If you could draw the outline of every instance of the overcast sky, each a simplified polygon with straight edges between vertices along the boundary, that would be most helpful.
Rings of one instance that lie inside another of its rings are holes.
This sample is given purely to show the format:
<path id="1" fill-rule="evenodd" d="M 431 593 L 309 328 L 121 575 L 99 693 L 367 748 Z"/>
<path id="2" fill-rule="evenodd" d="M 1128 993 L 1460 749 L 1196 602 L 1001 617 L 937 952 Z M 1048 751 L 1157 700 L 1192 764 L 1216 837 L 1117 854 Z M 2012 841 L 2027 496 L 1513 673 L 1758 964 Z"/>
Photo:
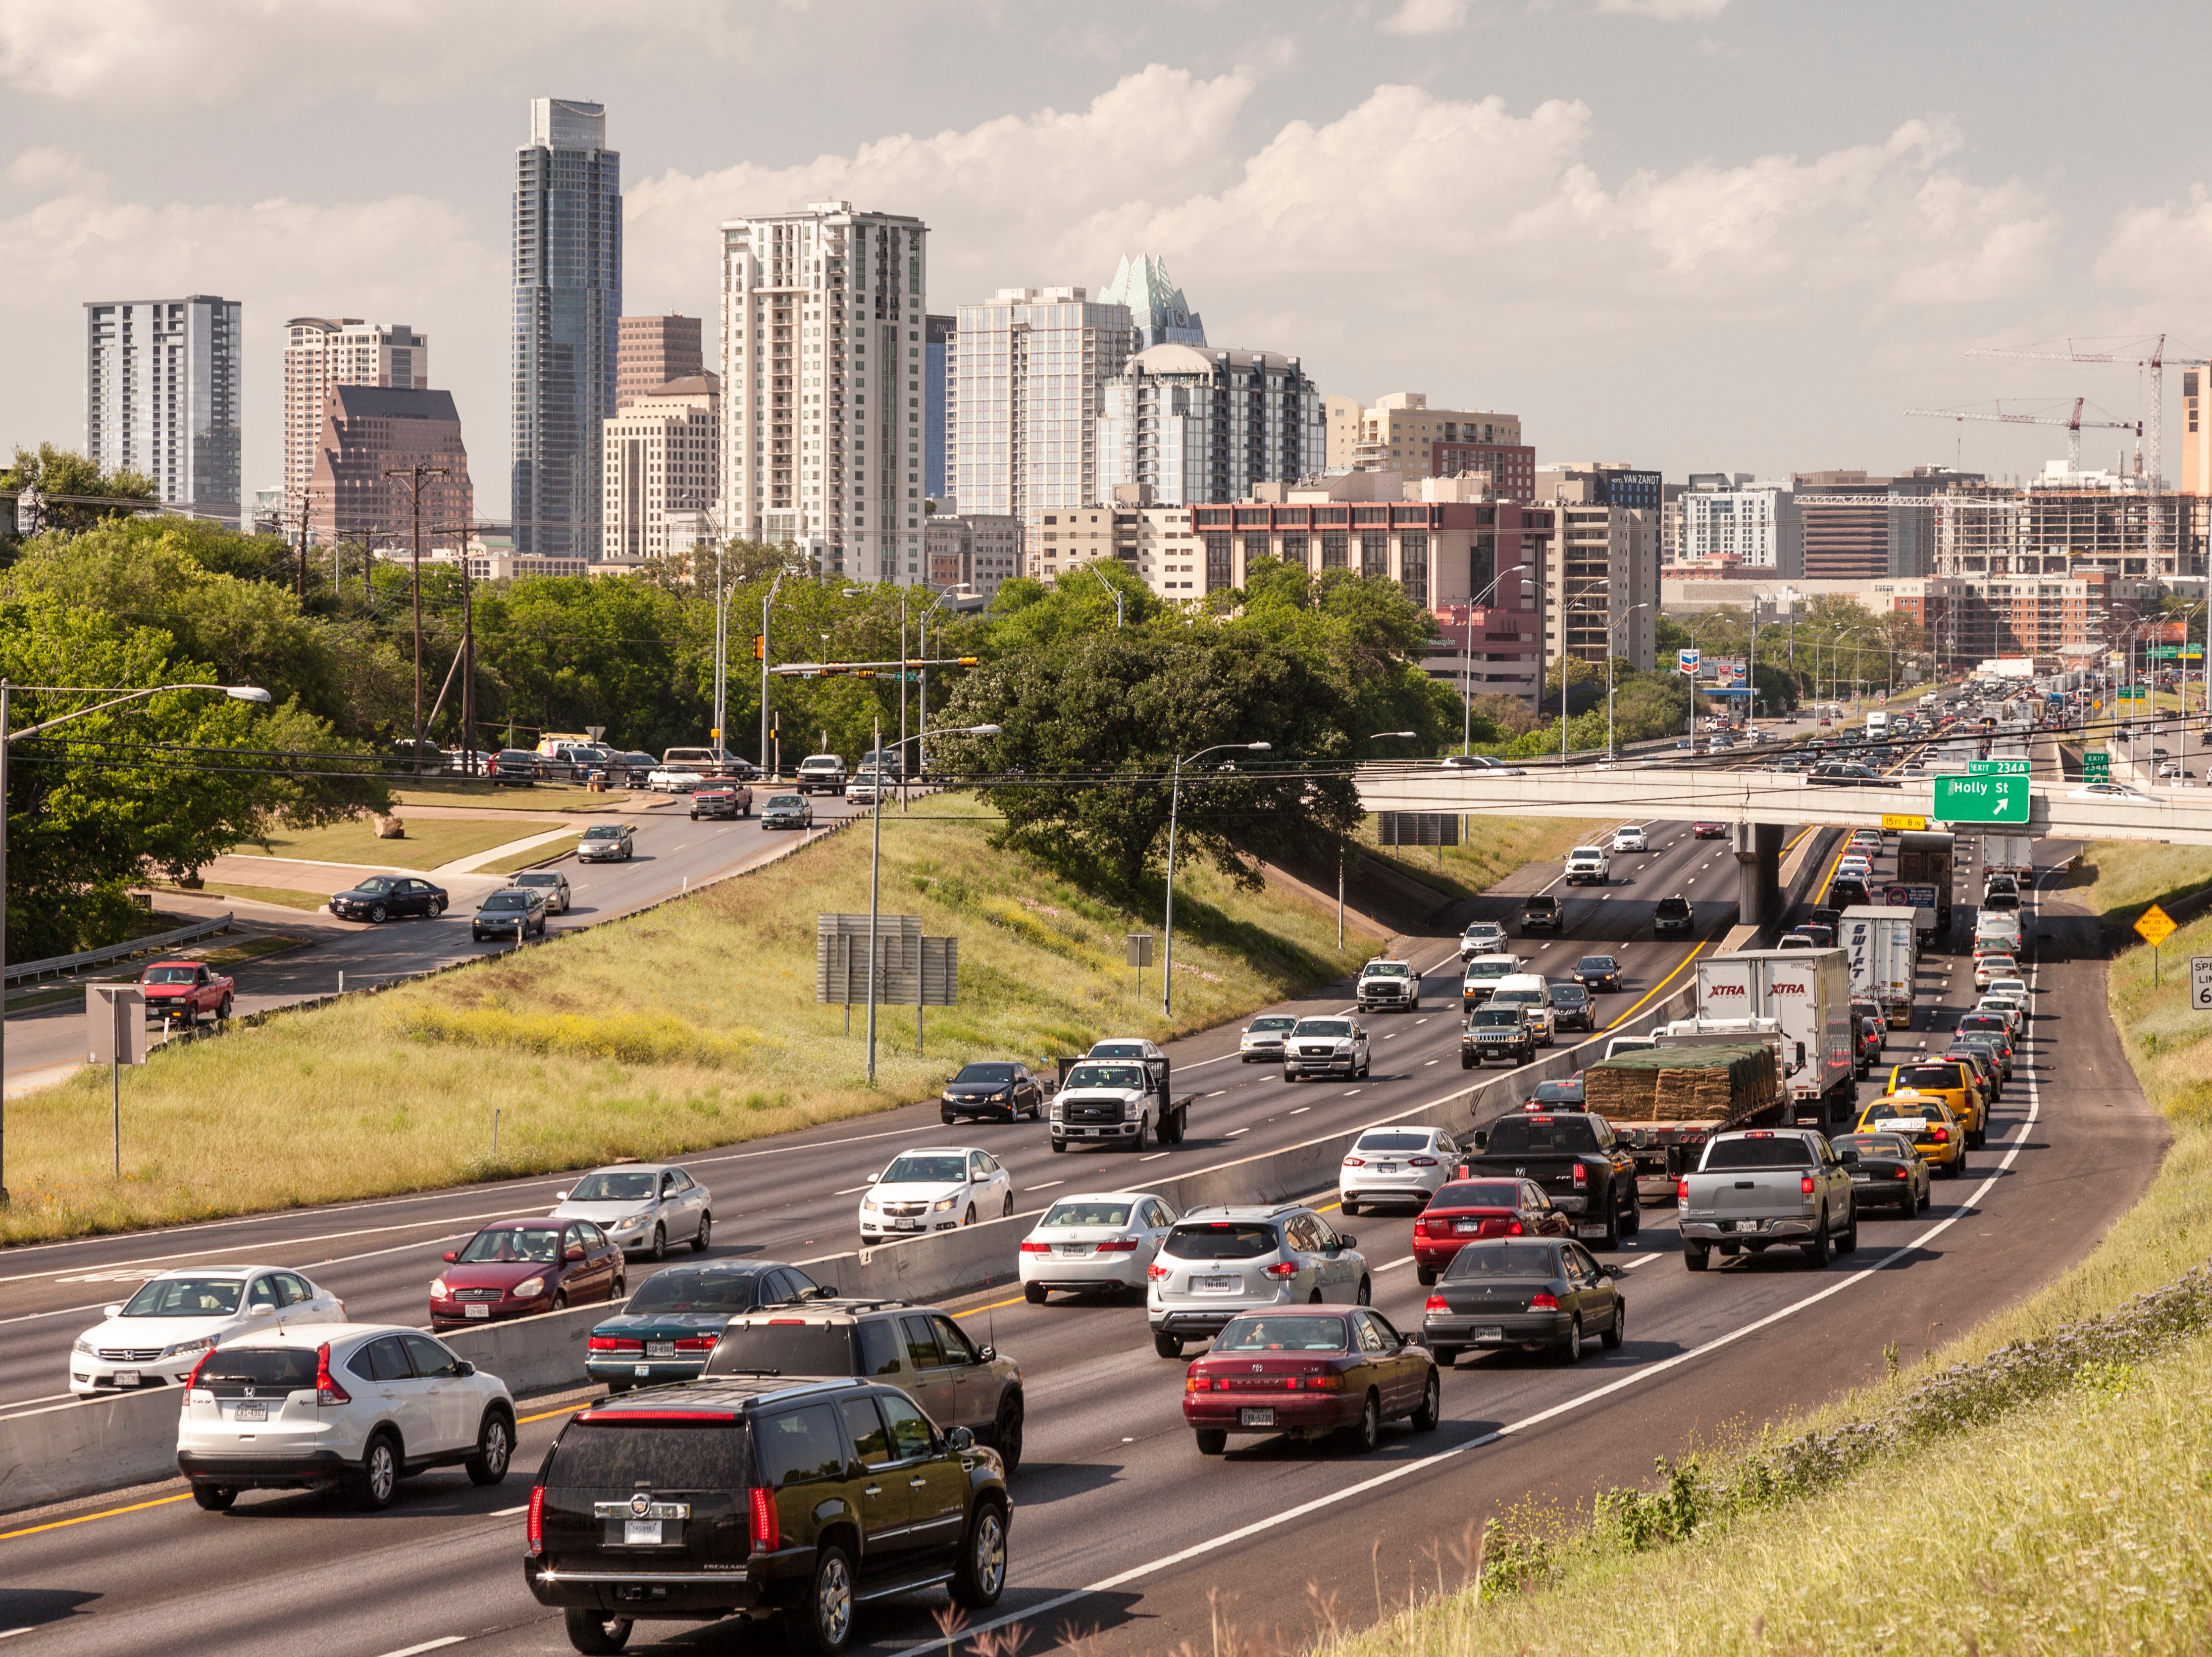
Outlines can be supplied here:
<path id="1" fill-rule="evenodd" d="M 1434 404 L 1516 411 L 1540 461 L 1601 458 L 1684 473 L 1952 462 L 2015 473 L 2063 452 L 2063 433 L 1906 420 L 1901 409 L 2087 397 L 2114 419 L 2146 412 L 2136 370 L 1968 358 L 1968 348 L 2167 333 L 2181 350 L 2212 351 L 2212 162 L 2202 135 L 2212 12 L 2204 7 L 1670 0 L 1238 0 L 1107 5 L 547 0 L 0 0 L 0 443 L 83 442 L 82 301 L 210 292 L 245 302 L 246 488 L 280 476 L 281 323 L 301 313 L 407 322 L 430 335 L 433 378 L 459 401 L 481 509 L 504 513 L 508 495 L 507 240 L 515 154 L 533 94 L 604 100 L 628 197 L 624 311 L 715 314 L 717 221 L 836 195 L 929 222 L 933 311 L 1013 284 L 1104 284 L 1124 250 L 1160 253 L 1219 344 L 1297 352 L 1328 392 L 1426 391 Z M 2086 434 L 2093 461 L 2128 438 Z"/>

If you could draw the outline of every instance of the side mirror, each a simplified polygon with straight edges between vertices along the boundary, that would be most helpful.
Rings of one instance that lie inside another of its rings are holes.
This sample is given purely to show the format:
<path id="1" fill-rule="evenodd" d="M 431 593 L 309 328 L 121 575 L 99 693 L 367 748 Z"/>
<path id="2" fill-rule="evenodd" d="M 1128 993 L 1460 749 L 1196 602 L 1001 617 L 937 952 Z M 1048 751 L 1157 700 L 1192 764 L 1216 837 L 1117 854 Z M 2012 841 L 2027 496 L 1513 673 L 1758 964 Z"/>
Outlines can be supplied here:
<path id="1" fill-rule="evenodd" d="M 987 1344 L 978 1348 L 978 1356 L 981 1362 L 988 1363 L 995 1360 L 997 1355 L 994 1345 Z"/>
<path id="2" fill-rule="evenodd" d="M 474 1375 L 477 1372 L 476 1367 L 471 1362 L 462 1360 L 458 1363 L 456 1372 L 458 1376 L 464 1378 Z"/>
<path id="3" fill-rule="evenodd" d="M 951 1451 L 963 1453 L 972 1448 L 975 1442 L 973 1433 L 967 1427 L 954 1427 L 945 1435 L 945 1443 Z"/>
<path id="4" fill-rule="evenodd" d="M 1846 1167 L 1856 1166 L 1861 1161 L 1861 1154 L 1856 1149 L 1845 1148 L 1840 1154 L 1840 1161 Z"/>
<path id="5" fill-rule="evenodd" d="M 565 1189 L 556 1192 L 556 1203 L 568 1201 L 569 1195 L 569 1191 Z"/>
<path id="6" fill-rule="evenodd" d="M 1478 1130 L 1474 1136 L 1474 1145 L 1478 1151 L 1486 1149 L 1488 1136 L 1487 1130 Z"/>
<path id="7" fill-rule="evenodd" d="M 565 1259 L 571 1263 L 580 1262 L 586 1259 L 586 1250 L 580 1246 L 570 1246 L 565 1252 Z"/>
<path id="8" fill-rule="evenodd" d="M 445 1262 L 449 1264 L 457 1262 L 459 1256 L 459 1251 L 450 1250 L 445 1252 L 442 1258 Z"/>
<path id="9" fill-rule="evenodd" d="M 122 1310 L 122 1303 L 112 1303 L 102 1307 L 102 1314 L 104 1318 L 112 1319 L 119 1315 Z"/>
<path id="10" fill-rule="evenodd" d="M 1349 1248 L 1357 1247 L 1357 1238 L 1350 1234 L 1338 1234 L 1337 1241 L 1339 1248 Z"/>
<path id="11" fill-rule="evenodd" d="M 255 1318 L 273 1316 L 276 1309 L 273 1305 L 266 1302 L 255 1302 L 248 1307 L 248 1315 Z"/>

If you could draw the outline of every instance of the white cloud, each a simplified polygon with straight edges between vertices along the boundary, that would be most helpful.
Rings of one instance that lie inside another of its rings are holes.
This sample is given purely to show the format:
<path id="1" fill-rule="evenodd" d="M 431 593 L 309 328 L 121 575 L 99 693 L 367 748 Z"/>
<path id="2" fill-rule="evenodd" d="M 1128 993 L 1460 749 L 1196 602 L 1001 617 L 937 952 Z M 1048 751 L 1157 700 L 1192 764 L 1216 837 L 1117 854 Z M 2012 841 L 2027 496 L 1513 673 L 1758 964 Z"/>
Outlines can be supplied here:
<path id="1" fill-rule="evenodd" d="M 70 188 L 97 187 L 105 179 L 80 156 L 55 146 L 39 146 L 21 153 L 8 167 L 5 175 L 8 183 L 18 189 L 33 191 Z"/>
<path id="2" fill-rule="evenodd" d="M 1706 20 L 1720 15 L 1730 3 L 1730 0 L 1598 0 L 1598 11 L 1604 14 L 1637 16 L 1662 21 Z"/>
<path id="3" fill-rule="evenodd" d="M 1377 26 L 1383 33 L 1407 35 L 1420 35 L 1454 32 L 1462 28 L 1467 22 L 1470 0 L 1405 0 L 1399 10 Z"/>
<path id="4" fill-rule="evenodd" d="M 2212 266 L 2212 199 L 2203 184 L 2193 185 L 2186 202 L 2166 201 L 2152 206 L 2132 208 L 2119 215 L 2091 274 L 2099 284 L 2110 288 L 2173 295 L 2193 294 L 2203 288 L 2205 270 Z"/>

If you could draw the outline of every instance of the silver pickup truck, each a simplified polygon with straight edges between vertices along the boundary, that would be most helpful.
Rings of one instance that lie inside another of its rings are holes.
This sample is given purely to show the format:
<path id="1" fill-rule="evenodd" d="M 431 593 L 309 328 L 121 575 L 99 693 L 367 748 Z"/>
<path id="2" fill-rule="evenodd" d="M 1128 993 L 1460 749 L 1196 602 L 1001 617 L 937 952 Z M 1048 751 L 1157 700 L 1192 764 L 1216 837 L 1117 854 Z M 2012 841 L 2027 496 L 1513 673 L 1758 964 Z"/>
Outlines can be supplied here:
<path id="1" fill-rule="evenodd" d="M 1824 1267 L 1835 1254 L 1852 1253 L 1858 1241 L 1850 1167 L 1858 1160 L 1855 1150 L 1838 1154 L 1821 1133 L 1791 1127 L 1723 1132 L 1708 1141 L 1698 1168 L 1678 1181 L 1677 1201 L 1686 1267 L 1692 1271 L 1705 1271 L 1715 1247 L 1725 1256 L 1762 1253 L 1771 1247 L 1797 1246 L 1813 1266 Z"/>

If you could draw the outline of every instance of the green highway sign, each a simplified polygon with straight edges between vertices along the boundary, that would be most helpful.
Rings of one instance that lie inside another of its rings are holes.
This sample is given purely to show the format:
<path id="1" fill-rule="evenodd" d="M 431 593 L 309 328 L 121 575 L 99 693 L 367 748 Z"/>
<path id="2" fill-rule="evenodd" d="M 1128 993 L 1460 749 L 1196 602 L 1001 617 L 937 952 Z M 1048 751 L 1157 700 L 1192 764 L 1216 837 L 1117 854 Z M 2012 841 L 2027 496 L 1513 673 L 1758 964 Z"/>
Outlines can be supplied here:
<path id="1" fill-rule="evenodd" d="M 2148 687 L 2140 685 L 2122 685 L 2118 689 L 2117 694 L 2122 700 L 2147 700 L 2149 695 Z"/>
<path id="2" fill-rule="evenodd" d="M 2106 751 L 2087 751 L 2083 756 L 2083 781 L 2109 781 L 2111 755 Z"/>
<path id="3" fill-rule="evenodd" d="M 2030 819 L 2030 794 L 2028 779 L 2024 775 L 1972 775 L 1936 777 L 1932 816 L 1945 822 L 2027 824 Z"/>
<path id="4" fill-rule="evenodd" d="M 1967 764 L 1968 775 L 2027 776 L 2030 774 L 2030 762 L 2022 759 L 1971 760 Z"/>

